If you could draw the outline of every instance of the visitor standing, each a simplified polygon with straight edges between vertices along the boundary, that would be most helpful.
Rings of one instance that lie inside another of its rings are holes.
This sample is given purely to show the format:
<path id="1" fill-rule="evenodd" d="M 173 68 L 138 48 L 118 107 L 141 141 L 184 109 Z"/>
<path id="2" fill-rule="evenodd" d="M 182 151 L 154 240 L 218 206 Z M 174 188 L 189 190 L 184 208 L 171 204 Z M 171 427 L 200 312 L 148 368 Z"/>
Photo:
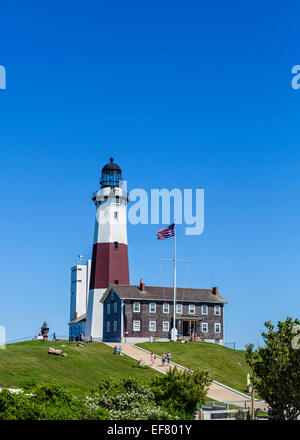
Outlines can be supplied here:
<path id="1" fill-rule="evenodd" d="M 167 363 L 170 364 L 171 360 L 171 355 L 170 351 L 168 351 L 167 356 Z"/>
<path id="2" fill-rule="evenodd" d="M 155 364 L 155 360 L 156 358 L 153 352 L 151 354 L 151 362 L 153 366 Z"/>
<path id="3" fill-rule="evenodd" d="M 166 357 L 165 353 L 162 353 L 162 357 L 161 358 L 162 362 L 162 366 L 165 366 Z"/>

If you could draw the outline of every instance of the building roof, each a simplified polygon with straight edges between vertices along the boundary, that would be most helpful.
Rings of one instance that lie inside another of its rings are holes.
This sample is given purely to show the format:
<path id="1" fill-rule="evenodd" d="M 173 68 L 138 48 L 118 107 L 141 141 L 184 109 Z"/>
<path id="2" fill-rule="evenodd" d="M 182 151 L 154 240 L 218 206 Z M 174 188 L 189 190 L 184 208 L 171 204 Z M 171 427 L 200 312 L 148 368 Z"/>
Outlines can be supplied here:
<path id="1" fill-rule="evenodd" d="M 151 286 L 145 286 L 145 290 L 141 291 L 139 286 L 129 285 L 110 285 L 102 299 L 103 302 L 112 288 L 121 299 L 142 300 L 173 300 L 173 287 Z M 193 302 L 209 303 L 224 304 L 228 302 L 221 296 L 214 294 L 212 289 L 181 288 L 176 288 L 176 301 L 186 302 L 184 301 Z"/>
<path id="2" fill-rule="evenodd" d="M 75 324 L 81 321 L 86 320 L 86 315 L 87 315 L 86 313 L 81 315 L 80 316 L 73 320 L 68 323 L 69 325 L 71 324 Z"/>

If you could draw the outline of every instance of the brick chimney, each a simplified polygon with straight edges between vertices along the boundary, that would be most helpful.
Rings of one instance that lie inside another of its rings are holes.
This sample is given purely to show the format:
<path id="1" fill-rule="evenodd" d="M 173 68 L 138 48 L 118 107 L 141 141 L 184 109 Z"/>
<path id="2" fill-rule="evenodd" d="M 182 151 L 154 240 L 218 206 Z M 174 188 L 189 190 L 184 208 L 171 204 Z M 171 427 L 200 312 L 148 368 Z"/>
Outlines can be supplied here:
<path id="1" fill-rule="evenodd" d="M 219 295 L 218 291 L 218 287 L 213 287 L 213 292 L 212 293 L 217 296 Z"/>
<path id="2" fill-rule="evenodd" d="M 75 316 L 74 319 L 76 320 L 78 316 L 78 312 L 75 312 Z"/>
<path id="3" fill-rule="evenodd" d="M 139 287 L 141 292 L 144 292 L 145 290 L 145 285 L 143 279 L 141 279 L 140 282 L 140 286 Z"/>

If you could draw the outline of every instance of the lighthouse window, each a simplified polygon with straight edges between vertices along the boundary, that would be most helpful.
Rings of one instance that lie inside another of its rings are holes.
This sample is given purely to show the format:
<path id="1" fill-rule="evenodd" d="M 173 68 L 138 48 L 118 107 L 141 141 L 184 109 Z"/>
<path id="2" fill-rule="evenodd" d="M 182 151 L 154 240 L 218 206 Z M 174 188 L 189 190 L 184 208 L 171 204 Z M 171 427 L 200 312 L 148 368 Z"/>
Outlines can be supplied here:
<path id="1" fill-rule="evenodd" d="M 118 247 L 118 243 L 116 240 L 114 243 L 114 248 L 117 249 Z"/>
<path id="2" fill-rule="evenodd" d="M 117 219 L 118 217 L 118 212 L 114 212 L 114 218 Z"/>
<path id="3" fill-rule="evenodd" d="M 116 204 L 119 204 L 120 202 L 119 196 L 116 196 Z"/>

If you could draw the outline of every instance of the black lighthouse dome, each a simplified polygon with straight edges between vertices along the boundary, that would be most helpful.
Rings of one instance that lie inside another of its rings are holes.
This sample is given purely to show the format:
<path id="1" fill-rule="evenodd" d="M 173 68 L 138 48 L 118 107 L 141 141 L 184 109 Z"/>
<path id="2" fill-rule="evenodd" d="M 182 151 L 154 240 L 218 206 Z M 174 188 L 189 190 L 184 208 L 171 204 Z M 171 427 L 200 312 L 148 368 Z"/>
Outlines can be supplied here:
<path id="1" fill-rule="evenodd" d="M 114 160 L 111 156 L 109 163 L 105 165 L 102 169 L 101 182 L 100 180 L 101 188 L 106 187 L 118 187 L 120 186 L 120 182 L 122 179 L 122 172 L 120 167 L 115 163 L 114 164 Z"/>

